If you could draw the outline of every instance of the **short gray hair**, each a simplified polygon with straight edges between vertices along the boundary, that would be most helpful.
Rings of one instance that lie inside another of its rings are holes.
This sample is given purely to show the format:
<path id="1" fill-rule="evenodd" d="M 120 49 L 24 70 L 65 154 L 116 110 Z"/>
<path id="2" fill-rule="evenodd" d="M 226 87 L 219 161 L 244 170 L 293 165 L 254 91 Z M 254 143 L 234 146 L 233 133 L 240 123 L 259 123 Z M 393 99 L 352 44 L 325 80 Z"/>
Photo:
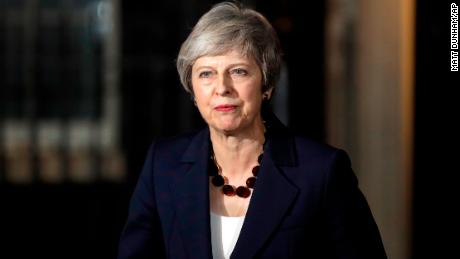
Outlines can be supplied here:
<path id="1" fill-rule="evenodd" d="M 192 67 L 197 59 L 204 56 L 214 56 L 223 54 L 236 48 L 240 50 L 243 55 L 252 57 L 260 67 L 263 77 L 262 93 L 274 87 L 280 74 L 281 60 L 281 49 L 278 37 L 274 29 L 264 16 L 258 12 L 248 8 L 243 7 L 240 3 L 223 2 L 216 5 L 201 17 L 186 40 L 182 45 L 178 55 L 176 64 L 181 82 L 186 91 L 193 95 L 193 90 L 191 81 Z"/>

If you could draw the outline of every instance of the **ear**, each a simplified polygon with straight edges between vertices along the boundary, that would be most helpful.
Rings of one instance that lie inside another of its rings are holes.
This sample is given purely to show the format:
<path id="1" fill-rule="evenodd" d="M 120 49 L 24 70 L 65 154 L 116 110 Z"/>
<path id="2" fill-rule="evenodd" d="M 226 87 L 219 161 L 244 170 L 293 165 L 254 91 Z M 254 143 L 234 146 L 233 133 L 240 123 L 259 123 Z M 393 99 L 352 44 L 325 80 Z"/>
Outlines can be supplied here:
<path id="1" fill-rule="evenodd" d="M 272 93 L 273 89 L 274 88 L 271 88 L 267 90 L 263 93 L 262 98 L 264 100 L 270 100 L 271 98 Z"/>

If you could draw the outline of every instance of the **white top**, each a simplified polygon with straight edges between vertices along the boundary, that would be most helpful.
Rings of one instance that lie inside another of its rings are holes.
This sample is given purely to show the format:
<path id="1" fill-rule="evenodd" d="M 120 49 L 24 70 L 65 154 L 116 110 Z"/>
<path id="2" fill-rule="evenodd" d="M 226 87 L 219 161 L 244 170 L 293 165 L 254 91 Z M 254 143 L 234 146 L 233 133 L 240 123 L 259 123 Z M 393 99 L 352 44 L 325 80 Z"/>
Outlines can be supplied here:
<path id="1" fill-rule="evenodd" d="M 244 220 L 245 216 L 235 217 L 231 217 L 223 216 L 210 212 L 211 225 L 211 229 L 212 251 L 214 259 L 229 259 L 232 252 L 238 239 Z"/>

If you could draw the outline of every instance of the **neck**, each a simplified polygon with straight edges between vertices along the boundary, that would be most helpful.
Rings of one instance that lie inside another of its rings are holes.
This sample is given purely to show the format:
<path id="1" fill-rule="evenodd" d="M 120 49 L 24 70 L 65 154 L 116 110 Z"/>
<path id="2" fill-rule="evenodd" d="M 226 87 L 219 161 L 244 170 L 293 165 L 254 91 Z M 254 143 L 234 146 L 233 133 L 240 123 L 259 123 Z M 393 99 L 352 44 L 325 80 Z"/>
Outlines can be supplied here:
<path id="1" fill-rule="evenodd" d="M 261 120 L 257 125 L 244 133 L 240 132 L 239 134 L 229 134 L 210 129 L 210 136 L 215 157 L 221 167 L 222 167 L 224 175 L 230 178 L 240 178 L 252 173 L 250 172 L 252 167 L 257 164 L 257 159 L 263 150 L 263 144 L 265 140 L 264 133 L 264 127 Z"/>

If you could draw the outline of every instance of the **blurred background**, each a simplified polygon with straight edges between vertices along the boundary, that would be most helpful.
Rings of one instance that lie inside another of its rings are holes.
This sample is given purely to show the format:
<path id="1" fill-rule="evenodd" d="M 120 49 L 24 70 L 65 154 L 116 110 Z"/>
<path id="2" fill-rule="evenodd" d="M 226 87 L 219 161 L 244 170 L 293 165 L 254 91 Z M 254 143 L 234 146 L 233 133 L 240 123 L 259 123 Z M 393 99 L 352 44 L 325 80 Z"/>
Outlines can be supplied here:
<path id="1" fill-rule="evenodd" d="M 199 17 L 218 1 L 203 0 L 153 1 L 101 0 L 0 0 L 0 241 L 0 258 L 115 258 L 118 239 L 128 212 L 128 203 L 150 143 L 157 138 L 174 135 L 205 126 L 198 113 L 179 82 L 174 62 L 180 46 Z M 261 12 L 272 22 L 280 37 L 285 56 L 282 73 L 273 106 L 275 113 L 296 132 L 344 149 L 351 155 L 353 166 L 379 226 L 389 258 L 446 258 L 454 253 L 457 215 L 450 210 L 455 208 L 456 187 L 453 180 L 456 170 L 454 152 L 447 152 L 455 140 L 452 124 L 457 120 L 453 114 L 455 101 L 448 101 L 458 84 L 458 72 L 450 72 L 450 4 L 454 1 L 402 0 L 375 1 L 353 0 L 299 1 L 277 0 L 268 1 L 254 0 L 242 2 Z"/>

